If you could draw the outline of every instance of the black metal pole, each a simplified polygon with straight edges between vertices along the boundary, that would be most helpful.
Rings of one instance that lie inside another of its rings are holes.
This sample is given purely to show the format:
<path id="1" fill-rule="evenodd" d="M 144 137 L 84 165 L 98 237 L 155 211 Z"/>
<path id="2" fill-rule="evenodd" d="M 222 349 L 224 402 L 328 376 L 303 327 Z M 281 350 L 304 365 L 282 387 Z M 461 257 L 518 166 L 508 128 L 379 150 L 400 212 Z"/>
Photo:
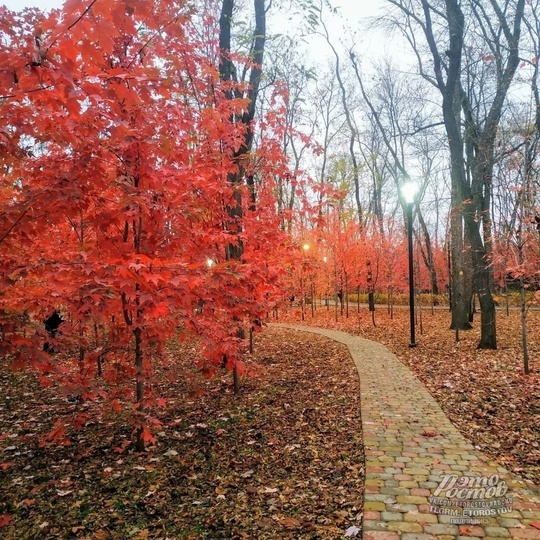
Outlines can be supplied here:
<path id="1" fill-rule="evenodd" d="M 407 203 L 407 221 L 408 243 L 409 273 L 409 296 L 410 318 L 410 342 L 409 347 L 416 347 L 415 332 L 414 296 L 414 278 L 413 255 L 413 203 Z"/>

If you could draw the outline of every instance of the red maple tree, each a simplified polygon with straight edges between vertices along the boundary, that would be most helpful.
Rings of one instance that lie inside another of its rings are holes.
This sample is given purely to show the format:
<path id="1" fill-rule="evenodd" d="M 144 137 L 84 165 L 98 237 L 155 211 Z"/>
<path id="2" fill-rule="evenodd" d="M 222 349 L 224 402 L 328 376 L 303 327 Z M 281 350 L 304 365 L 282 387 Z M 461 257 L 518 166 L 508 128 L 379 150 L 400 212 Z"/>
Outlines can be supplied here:
<path id="1" fill-rule="evenodd" d="M 279 150 L 279 110 L 266 120 L 262 150 L 241 169 L 258 178 L 258 205 L 244 204 L 240 229 L 244 250 L 241 260 L 223 260 L 230 239 L 227 211 L 239 188 L 226 180 L 241 165 L 233 159 L 247 127 L 232 120 L 246 105 L 246 99 L 229 97 L 231 81 L 220 81 L 219 70 L 215 12 L 196 13 L 188 2 L 169 0 L 150 6 L 146 1 L 92 2 L 68 1 L 63 9 L 46 16 L 33 9 L 17 14 L 4 10 L 5 29 L 0 52 L 2 115 L 0 127 L 1 162 L 4 173 L 0 195 L 0 242 L 3 254 L 0 269 L 3 288 L 0 305 L 6 315 L 25 313 L 33 330 L 28 333 L 15 326 L 3 335 L 1 352 L 16 366 L 38 368 L 44 383 L 58 382 L 63 392 L 85 399 L 103 399 L 131 410 L 139 450 L 151 439 L 149 407 L 163 403 L 151 389 L 153 363 L 175 361 L 167 354 L 166 341 L 183 333 L 195 336 L 204 352 L 201 368 L 210 374 L 226 354 L 230 368 L 241 366 L 242 343 L 234 329 L 264 316 L 268 298 L 277 291 L 279 251 L 285 247 L 274 202 L 273 176 L 284 171 L 284 160 Z M 56 355 L 44 353 L 41 321 L 57 308 L 65 318 L 54 344 Z M 135 406 L 129 405 L 133 382 L 135 386 Z M 59 440 L 65 435 L 58 425 L 54 436 Z"/>

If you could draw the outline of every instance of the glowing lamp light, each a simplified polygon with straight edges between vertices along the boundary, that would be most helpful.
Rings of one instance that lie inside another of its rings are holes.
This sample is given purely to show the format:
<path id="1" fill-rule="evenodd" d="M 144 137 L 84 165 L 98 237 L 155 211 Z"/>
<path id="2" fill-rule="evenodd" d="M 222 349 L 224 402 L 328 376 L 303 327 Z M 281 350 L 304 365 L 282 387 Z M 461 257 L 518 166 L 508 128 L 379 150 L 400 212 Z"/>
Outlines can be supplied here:
<path id="1" fill-rule="evenodd" d="M 415 182 L 407 181 L 401 187 L 401 193 L 404 199 L 407 204 L 412 204 L 418 191 L 418 186 Z"/>

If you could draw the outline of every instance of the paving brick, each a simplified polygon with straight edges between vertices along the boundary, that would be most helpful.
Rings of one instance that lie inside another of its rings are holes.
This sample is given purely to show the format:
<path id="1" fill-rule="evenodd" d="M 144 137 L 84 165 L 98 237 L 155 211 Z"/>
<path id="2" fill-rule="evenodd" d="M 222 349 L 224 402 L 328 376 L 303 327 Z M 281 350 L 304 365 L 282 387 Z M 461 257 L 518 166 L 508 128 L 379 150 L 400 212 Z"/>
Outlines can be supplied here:
<path id="1" fill-rule="evenodd" d="M 385 521 L 402 521 L 403 519 L 403 514 L 398 512 L 390 512 L 386 511 L 381 513 L 381 519 Z"/>
<path id="2" fill-rule="evenodd" d="M 428 534 L 403 534 L 401 537 L 402 540 L 437 540 L 435 536 Z"/>
<path id="3" fill-rule="evenodd" d="M 393 532 L 371 531 L 365 531 L 362 536 L 362 540 L 400 540 L 399 534 Z"/>
<path id="4" fill-rule="evenodd" d="M 384 485 L 384 481 L 383 481 L 379 479 L 366 479 L 365 481 L 365 485 L 368 486 L 379 486 L 379 487 Z"/>
<path id="5" fill-rule="evenodd" d="M 419 485 L 420 484 L 416 481 L 411 480 L 409 481 L 400 481 L 399 484 L 400 487 L 411 488 L 417 488 Z"/>
<path id="6" fill-rule="evenodd" d="M 443 535 L 454 536 L 458 535 L 458 528 L 456 525 L 437 523 L 432 524 L 428 524 L 424 526 L 424 529 L 427 533 L 439 536 Z"/>
<path id="7" fill-rule="evenodd" d="M 523 516 L 524 515 L 520 512 L 516 511 L 513 510 L 513 511 L 502 514 L 505 518 L 512 518 L 520 520 Z"/>
<path id="8" fill-rule="evenodd" d="M 380 473 L 384 471 L 384 470 L 381 466 L 369 464 L 367 465 L 366 466 L 366 473 Z"/>
<path id="9" fill-rule="evenodd" d="M 378 474 L 378 478 L 385 481 L 388 480 L 392 480 L 394 479 L 394 475 L 390 473 L 383 472 Z"/>
<path id="10" fill-rule="evenodd" d="M 401 495 L 397 497 L 397 501 L 398 503 L 409 504 L 424 504 L 428 503 L 428 501 L 426 497 L 413 496 L 409 495 Z"/>
<path id="11" fill-rule="evenodd" d="M 421 496 L 428 497 L 432 495 L 432 494 L 431 490 L 427 489 L 416 488 L 412 488 L 410 493 L 414 496 Z"/>
<path id="12" fill-rule="evenodd" d="M 399 487 L 399 482 L 394 479 L 395 480 L 386 480 L 384 483 L 384 487 Z"/>
<path id="13" fill-rule="evenodd" d="M 532 510 L 536 509 L 538 504 L 531 502 L 517 501 L 513 501 L 512 505 L 514 509 L 519 510 L 527 509 Z"/>
<path id="14" fill-rule="evenodd" d="M 463 525 L 459 527 L 459 535 L 466 537 L 480 537 L 480 538 L 485 536 L 485 531 L 483 527 L 472 525 Z"/>
<path id="15" fill-rule="evenodd" d="M 398 531 L 402 533 L 408 532 L 411 533 L 419 533 L 423 532 L 423 528 L 420 524 L 412 522 L 388 522 L 388 531 Z"/>
<path id="16" fill-rule="evenodd" d="M 375 502 L 369 501 L 364 503 L 364 509 L 367 510 L 383 511 L 386 510 L 386 505 L 382 502 Z"/>
<path id="17" fill-rule="evenodd" d="M 510 528 L 509 531 L 512 538 L 519 539 L 527 539 L 540 540 L 540 530 L 533 528 L 528 528 L 524 529 L 518 528 Z"/>
<path id="18" fill-rule="evenodd" d="M 540 520 L 540 511 L 522 510 L 521 513 L 524 518 L 534 520 Z"/>
<path id="19" fill-rule="evenodd" d="M 390 504 L 388 505 L 387 506 L 387 510 L 393 512 L 398 512 L 402 513 L 411 512 L 418 512 L 419 508 L 418 505 L 406 504 Z"/>
<path id="20" fill-rule="evenodd" d="M 409 522 L 416 522 L 424 524 L 425 523 L 437 523 L 438 521 L 437 516 L 433 514 L 425 513 L 409 513 L 404 515 L 404 521 Z"/>
<path id="21" fill-rule="evenodd" d="M 398 468 L 391 466 L 393 467 L 386 467 L 384 472 L 389 474 L 394 475 L 401 473 L 401 470 L 403 469 Z"/>
<path id="22" fill-rule="evenodd" d="M 510 534 L 507 528 L 497 527 L 485 527 L 485 532 L 487 536 L 491 537 L 502 538 L 506 538 L 510 537 Z"/>
<path id="23" fill-rule="evenodd" d="M 387 495 L 381 494 L 366 494 L 364 498 L 365 501 L 372 501 L 385 502 L 388 497 Z"/>
<path id="24" fill-rule="evenodd" d="M 521 525 L 521 521 L 517 519 L 511 518 L 497 518 L 497 520 L 498 524 L 502 527 L 508 528 L 515 527 Z"/>
<path id="25" fill-rule="evenodd" d="M 366 531 L 386 531 L 387 529 L 388 524 L 385 522 L 368 520 L 364 520 L 363 523 L 363 530 Z"/>
<path id="26" fill-rule="evenodd" d="M 413 468 L 407 467 L 403 469 L 403 473 L 408 474 L 409 474 L 414 477 L 415 476 L 428 476 L 430 475 L 430 471 L 429 469 L 421 468 Z"/>
<path id="27" fill-rule="evenodd" d="M 438 487 L 439 483 L 440 482 L 423 481 L 418 483 L 418 487 L 419 487 L 423 489 L 429 489 L 433 495 L 433 491 Z"/>
<path id="28" fill-rule="evenodd" d="M 401 487 L 397 488 L 389 487 L 384 487 L 380 489 L 380 490 L 382 494 L 399 495 L 409 495 L 411 490 Z"/>

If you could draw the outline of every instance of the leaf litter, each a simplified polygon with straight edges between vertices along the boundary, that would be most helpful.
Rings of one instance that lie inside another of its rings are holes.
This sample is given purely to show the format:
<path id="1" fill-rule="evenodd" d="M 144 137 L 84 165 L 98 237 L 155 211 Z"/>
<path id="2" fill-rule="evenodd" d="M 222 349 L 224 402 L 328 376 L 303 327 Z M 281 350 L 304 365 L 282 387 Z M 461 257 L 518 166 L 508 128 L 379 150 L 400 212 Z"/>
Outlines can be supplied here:
<path id="1" fill-rule="evenodd" d="M 91 408 L 99 405 L 72 403 L 39 386 L 32 374 L 0 373 L 0 536 L 6 540 L 43 538 L 112 539 L 295 539 L 335 539 L 356 535 L 361 526 L 364 479 L 364 466 L 358 377 L 346 347 L 319 336 L 272 327 L 256 335 L 255 352 L 246 361 L 256 376 L 243 378 L 240 394 L 232 394 L 231 373 L 224 370 L 208 381 L 194 371 L 193 350 L 186 344 L 174 344 L 173 352 L 180 365 L 176 379 L 163 375 L 161 390 L 169 405 L 155 413 L 161 422 L 153 443 L 143 455 L 132 452 L 131 431 L 118 416 L 102 416 L 81 430 L 72 433 L 69 446 L 40 446 L 38 439 L 50 430 L 56 419 L 72 417 L 82 408 Z"/>

